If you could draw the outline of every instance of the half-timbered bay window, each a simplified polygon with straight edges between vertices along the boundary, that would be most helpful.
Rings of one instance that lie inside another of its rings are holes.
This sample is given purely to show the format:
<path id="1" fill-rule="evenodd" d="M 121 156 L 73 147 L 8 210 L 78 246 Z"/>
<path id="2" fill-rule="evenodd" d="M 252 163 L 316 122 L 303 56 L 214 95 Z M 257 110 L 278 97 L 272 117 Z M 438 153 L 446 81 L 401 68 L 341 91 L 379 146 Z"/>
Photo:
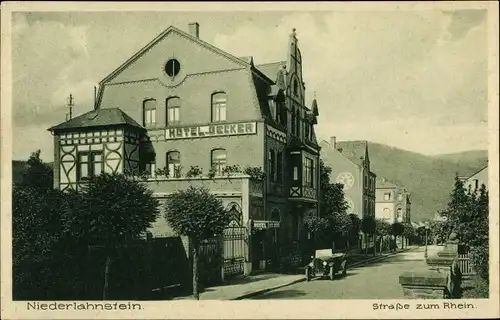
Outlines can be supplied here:
<path id="1" fill-rule="evenodd" d="M 79 181 L 83 181 L 88 180 L 102 173 L 104 169 L 103 164 L 102 151 L 87 151 L 83 152 L 78 152 L 78 162 L 77 173 Z"/>
<path id="2" fill-rule="evenodd" d="M 181 164 L 180 153 L 177 151 L 171 151 L 167 153 L 167 165 L 169 176 L 175 178 L 180 178 L 181 176 Z"/>
<path id="3" fill-rule="evenodd" d="M 148 99 L 150 100 L 145 100 L 143 104 L 143 126 L 146 127 L 152 127 L 156 125 L 156 116 L 157 104 L 155 99 Z"/>
<path id="4" fill-rule="evenodd" d="M 218 92 L 220 93 L 214 93 L 212 96 L 212 122 L 226 121 L 226 93 L 222 92 Z"/>
<path id="5" fill-rule="evenodd" d="M 306 157 L 305 160 L 305 166 L 304 170 L 305 178 L 305 185 L 308 187 L 313 187 L 314 181 L 314 167 L 313 160 L 309 158 Z"/>
<path id="6" fill-rule="evenodd" d="M 211 155 L 211 166 L 215 171 L 216 175 L 220 175 L 219 176 L 223 174 L 223 171 L 227 164 L 227 157 L 226 150 L 224 149 L 213 149 Z"/>
<path id="7" fill-rule="evenodd" d="M 167 98 L 167 125 L 175 125 L 180 123 L 180 112 L 181 102 L 180 98 L 177 97 Z"/>

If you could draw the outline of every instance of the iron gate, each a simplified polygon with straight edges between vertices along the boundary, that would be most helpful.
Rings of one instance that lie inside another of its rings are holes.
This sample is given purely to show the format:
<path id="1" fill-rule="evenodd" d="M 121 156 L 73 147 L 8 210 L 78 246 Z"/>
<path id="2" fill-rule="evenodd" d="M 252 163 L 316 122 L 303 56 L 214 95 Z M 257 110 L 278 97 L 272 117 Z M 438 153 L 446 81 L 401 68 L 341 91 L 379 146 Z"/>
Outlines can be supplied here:
<path id="1" fill-rule="evenodd" d="M 246 227 L 236 226 L 231 226 L 225 229 L 224 228 L 223 239 L 223 257 L 224 259 L 223 264 L 224 276 L 228 276 L 239 275 L 243 274 L 244 270 L 245 255 L 246 231 Z"/>
<path id="2" fill-rule="evenodd" d="M 467 276 L 474 275 L 475 273 L 470 257 L 470 252 L 466 252 L 468 253 L 459 254 L 457 259 L 458 265 L 462 274 L 462 275 Z"/>

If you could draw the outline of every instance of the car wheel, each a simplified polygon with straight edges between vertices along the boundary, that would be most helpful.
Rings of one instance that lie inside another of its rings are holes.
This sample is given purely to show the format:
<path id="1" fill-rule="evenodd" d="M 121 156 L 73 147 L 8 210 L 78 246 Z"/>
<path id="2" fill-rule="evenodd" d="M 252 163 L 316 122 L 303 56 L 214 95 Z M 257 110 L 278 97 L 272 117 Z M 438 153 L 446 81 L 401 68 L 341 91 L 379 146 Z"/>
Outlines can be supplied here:
<path id="1" fill-rule="evenodd" d="M 310 281 L 311 279 L 311 271 L 309 267 L 307 269 L 306 267 L 305 274 L 306 281 Z"/>
<path id="2" fill-rule="evenodd" d="M 334 266 L 330 267 L 329 274 L 330 280 L 334 280 L 335 270 L 334 272 L 334 267 L 332 267 Z"/>

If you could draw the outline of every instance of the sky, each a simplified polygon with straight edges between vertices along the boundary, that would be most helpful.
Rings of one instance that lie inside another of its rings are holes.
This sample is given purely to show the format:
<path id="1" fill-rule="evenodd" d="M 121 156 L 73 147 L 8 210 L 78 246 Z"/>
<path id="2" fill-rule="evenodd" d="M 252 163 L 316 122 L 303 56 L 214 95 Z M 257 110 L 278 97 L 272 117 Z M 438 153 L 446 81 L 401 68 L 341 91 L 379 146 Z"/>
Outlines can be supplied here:
<path id="1" fill-rule="evenodd" d="M 75 104 L 73 114 L 77 115 L 92 110 L 94 86 L 171 24 L 187 32 L 189 22 L 199 22 L 200 38 L 236 56 L 253 56 L 255 64 L 286 60 L 288 36 L 295 27 L 303 59 L 303 70 L 306 87 L 306 102 L 309 106 L 315 92 L 320 114 L 316 132 L 319 140 L 335 136 L 338 140 L 366 140 L 428 155 L 441 154 L 488 148 L 487 11 L 473 10 L 444 11 L 434 10 L 404 11 L 242 12 L 95 12 L 19 12 L 12 15 L 12 71 L 13 159 L 27 159 L 31 152 L 41 148 L 44 161 L 53 161 L 53 140 L 48 128 L 65 120 L 67 96 L 72 92 Z"/>

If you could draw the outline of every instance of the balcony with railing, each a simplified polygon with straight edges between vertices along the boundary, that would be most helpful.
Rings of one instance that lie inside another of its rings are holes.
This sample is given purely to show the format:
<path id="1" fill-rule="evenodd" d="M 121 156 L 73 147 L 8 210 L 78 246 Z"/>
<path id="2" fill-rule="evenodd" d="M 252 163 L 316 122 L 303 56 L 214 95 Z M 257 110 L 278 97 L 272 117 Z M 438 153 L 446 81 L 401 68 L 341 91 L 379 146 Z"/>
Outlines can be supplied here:
<path id="1" fill-rule="evenodd" d="M 178 190 L 184 190 L 190 187 L 205 187 L 213 193 L 218 194 L 240 195 L 243 191 L 243 184 L 245 180 L 249 180 L 249 176 L 243 175 L 235 175 L 233 176 L 198 177 L 181 177 L 177 178 L 163 177 L 149 177 L 143 180 L 147 183 L 148 188 L 157 194 L 169 194 Z"/>

